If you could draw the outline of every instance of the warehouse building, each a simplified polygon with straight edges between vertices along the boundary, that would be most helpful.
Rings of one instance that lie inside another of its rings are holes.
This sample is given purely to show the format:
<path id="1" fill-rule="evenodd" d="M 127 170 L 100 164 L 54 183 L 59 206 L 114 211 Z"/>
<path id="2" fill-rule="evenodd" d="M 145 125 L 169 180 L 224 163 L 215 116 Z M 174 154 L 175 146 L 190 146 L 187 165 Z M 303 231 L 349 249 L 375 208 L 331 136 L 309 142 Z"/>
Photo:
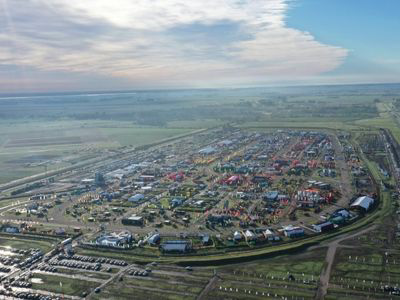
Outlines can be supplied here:
<path id="1" fill-rule="evenodd" d="M 188 241 L 178 240 L 172 240 L 164 242 L 160 247 L 160 250 L 165 253 L 186 253 L 190 251 L 191 247 L 189 242 Z"/>
<path id="2" fill-rule="evenodd" d="M 364 196 L 357 198 L 350 206 L 350 208 L 354 209 L 358 209 L 363 211 L 367 211 L 372 207 L 374 203 L 374 199 L 368 196 Z"/>
<path id="3" fill-rule="evenodd" d="M 127 218 L 123 218 L 121 222 L 122 222 L 123 225 L 141 226 L 145 223 L 144 222 L 143 217 L 134 215 L 131 216 Z"/>
<path id="4" fill-rule="evenodd" d="M 317 224 L 312 225 L 313 229 L 318 232 L 321 233 L 327 232 L 328 231 L 334 229 L 334 224 L 332 222 L 328 221 L 329 222 L 325 222 Z"/>

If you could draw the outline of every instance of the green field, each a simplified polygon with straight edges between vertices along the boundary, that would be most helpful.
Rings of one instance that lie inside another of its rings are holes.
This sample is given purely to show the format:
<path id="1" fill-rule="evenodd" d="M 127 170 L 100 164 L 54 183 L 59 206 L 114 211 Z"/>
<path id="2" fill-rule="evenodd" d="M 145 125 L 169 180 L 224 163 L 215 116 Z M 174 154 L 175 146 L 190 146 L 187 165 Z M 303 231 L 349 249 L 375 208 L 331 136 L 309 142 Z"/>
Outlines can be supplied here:
<path id="1" fill-rule="evenodd" d="M 35 239 L 18 236 L 0 235 L 0 245 L 3 247 L 9 247 L 19 249 L 25 249 L 36 248 L 40 249 L 44 252 L 47 252 L 51 250 L 55 244 L 59 242 L 59 241 L 55 239 L 51 239 L 36 237 L 33 238 Z"/>
<path id="2" fill-rule="evenodd" d="M 38 121 L 12 122 L 0 122 L 0 167 L 2 171 L 0 175 L 0 184 L 31 175 L 59 169 L 71 166 L 85 159 L 95 158 L 107 149 L 114 149 L 125 146 L 142 146 L 185 134 L 196 130 L 188 127 L 177 128 L 169 127 L 143 126 L 135 125 L 131 122 L 101 121 L 88 120 L 82 121 L 71 120 L 67 121 L 63 120 L 59 121 L 37 120 Z M 78 139 L 80 143 L 75 143 Z"/>
<path id="3" fill-rule="evenodd" d="M 388 107 L 380 103 L 389 103 L 393 99 L 386 94 L 388 90 L 396 90 L 396 86 L 383 86 L 379 89 L 366 86 L 340 86 L 336 87 L 308 87 L 205 90 L 149 91 L 98 95 L 89 98 L 84 95 L 54 95 L 47 97 L 4 99 L 0 102 L 0 111 L 4 114 L 0 124 L 0 170 L 0 184 L 15 179 L 69 166 L 86 159 L 97 157 L 109 149 L 117 149 L 124 146 L 141 146 L 184 134 L 196 129 L 207 128 L 229 124 L 246 128 L 251 127 L 268 128 L 272 127 L 315 128 L 327 128 L 341 130 L 357 130 L 366 126 L 380 126 L 382 114 L 387 112 Z M 385 125 L 394 129 L 390 124 Z"/>
<path id="4" fill-rule="evenodd" d="M 64 294 L 72 296 L 81 296 L 83 292 L 89 292 L 95 288 L 99 285 L 99 283 L 82 280 L 78 280 L 62 276 L 48 275 L 38 274 L 34 274 L 34 278 L 40 279 L 43 283 L 33 283 L 32 287 L 33 289 L 42 290 L 48 291 L 53 293 Z"/>
<path id="5" fill-rule="evenodd" d="M 132 127 L 130 128 L 102 128 L 100 131 L 108 137 L 119 143 L 122 146 L 140 146 L 153 143 L 162 140 L 177 136 L 190 132 L 190 129 L 180 128 L 168 128 L 146 127 Z"/>

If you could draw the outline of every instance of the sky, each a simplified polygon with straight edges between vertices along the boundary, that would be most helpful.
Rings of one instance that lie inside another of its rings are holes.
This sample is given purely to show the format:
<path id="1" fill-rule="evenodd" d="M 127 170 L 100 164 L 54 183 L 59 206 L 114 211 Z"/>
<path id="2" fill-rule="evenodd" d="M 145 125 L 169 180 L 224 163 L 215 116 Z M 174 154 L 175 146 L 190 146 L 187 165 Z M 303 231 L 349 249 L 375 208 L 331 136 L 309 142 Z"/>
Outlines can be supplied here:
<path id="1" fill-rule="evenodd" d="M 400 1 L 394 0 L 146 0 L 0 0 L 0 93 L 21 92 L 93 91 L 131 89 L 244 87 L 255 86 L 400 82 L 400 21 L 398 17 Z"/>

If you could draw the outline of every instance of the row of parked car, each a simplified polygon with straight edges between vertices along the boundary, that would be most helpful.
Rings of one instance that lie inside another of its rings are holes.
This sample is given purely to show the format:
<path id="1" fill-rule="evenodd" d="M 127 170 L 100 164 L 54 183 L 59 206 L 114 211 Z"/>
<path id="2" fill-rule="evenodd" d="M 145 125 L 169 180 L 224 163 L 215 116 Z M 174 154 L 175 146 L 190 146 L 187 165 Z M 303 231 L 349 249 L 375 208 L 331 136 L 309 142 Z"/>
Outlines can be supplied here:
<path id="1" fill-rule="evenodd" d="M 30 267 L 37 262 L 42 259 L 43 255 L 43 252 L 40 250 L 36 251 L 32 251 L 31 253 L 31 257 L 26 258 L 25 260 L 18 264 L 18 267 L 22 269 L 23 268 L 28 268 Z"/>
<path id="2" fill-rule="evenodd" d="M 0 273 L 8 273 L 12 270 L 11 269 L 7 267 L 1 266 L 0 269 Z"/>
<path id="3" fill-rule="evenodd" d="M 38 270 L 48 272 L 55 273 L 57 272 L 57 268 L 53 267 L 54 266 L 43 265 L 41 266 L 40 267 L 39 265 Z"/>
<path id="4" fill-rule="evenodd" d="M 20 249 L 12 248 L 10 251 L 17 254 L 26 255 L 30 254 L 30 253 L 39 251 L 41 249 L 36 248 L 24 249 Z"/>
<path id="5" fill-rule="evenodd" d="M 17 281 L 13 281 L 11 284 L 12 287 L 26 288 L 30 288 L 32 285 L 32 283 L 28 281 L 23 281 L 19 280 Z"/>
<path id="6" fill-rule="evenodd" d="M 4 256 L 0 256 L 0 263 L 6 266 L 12 266 L 18 264 L 20 261 L 20 259 L 14 257 Z"/>
<path id="7" fill-rule="evenodd" d="M 44 295 L 38 293 L 24 292 L 19 292 L 4 290 L 0 290 L 0 299 L 3 299 L 2 295 L 3 297 L 4 295 L 4 299 L 14 299 L 12 298 L 20 299 L 39 300 L 61 300 L 61 298 L 52 296 Z"/>
<path id="8" fill-rule="evenodd" d="M 143 270 L 133 270 L 128 273 L 128 274 L 132 276 L 147 276 L 149 275 L 149 271 Z"/>
<path id="9" fill-rule="evenodd" d="M 101 267 L 101 264 L 99 263 L 94 264 L 77 262 L 75 261 L 62 260 L 62 261 L 53 260 L 48 263 L 52 266 L 60 266 L 77 269 L 89 270 L 96 271 L 100 271 Z"/>
<path id="10" fill-rule="evenodd" d="M 79 255 L 66 256 L 61 254 L 56 258 L 59 260 L 66 260 L 64 259 L 93 263 L 102 263 L 119 266 L 126 266 L 127 262 L 120 260 L 112 259 L 103 257 L 99 258 L 92 257 Z"/>

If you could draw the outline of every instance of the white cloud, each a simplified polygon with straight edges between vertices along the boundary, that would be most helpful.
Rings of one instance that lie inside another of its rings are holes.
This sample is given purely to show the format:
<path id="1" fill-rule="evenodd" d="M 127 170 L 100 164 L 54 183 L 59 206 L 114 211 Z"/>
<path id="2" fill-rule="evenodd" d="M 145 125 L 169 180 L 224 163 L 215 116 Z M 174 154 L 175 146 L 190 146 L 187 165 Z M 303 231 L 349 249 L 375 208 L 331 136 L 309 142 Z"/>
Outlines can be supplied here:
<path id="1" fill-rule="evenodd" d="M 151 30 L 163 30 L 169 27 L 173 27 L 179 24 L 189 24 L 194 22 L 211 23 L 222 20 L 242 21 L 246 22 L 257 23 L 265 22 L 274 25 L 283 25 L 283 15 L 287 7 L 286 1 L 277 0 L 208 0 L 197 1 L 175 0 L 137 0 L 133 1 L 129 0 L 118 0 L 118 2 L 107 0 L 54 0 L 53 8 L 66 10 L 73 14 L 77 14 L 84 18 L 88 16 L 105 20 L 117 26 L 134 29 Z M 47 0 L 41 0 L 42 2 L 47 3 Z"/>
<path id="2" fill-rule="evenodd" d="M 46 0 L 0 0 L 9 17 L 0 33 L 0 64 L 13 64 L 45 71 L 79 72 L 86 74 L 96 74 L 127 79 L 135 86 L 146 84 L 147 86 L 224 85 L 249 82 L 292 81 L 298 78 L 313 76 L 336 69 L 347 55 L 347 50 L 317 42 L 311 34 L 287 27 L 285 20 L 291 0 L 204 0 L 200 1 L 184 0 Z"/>

